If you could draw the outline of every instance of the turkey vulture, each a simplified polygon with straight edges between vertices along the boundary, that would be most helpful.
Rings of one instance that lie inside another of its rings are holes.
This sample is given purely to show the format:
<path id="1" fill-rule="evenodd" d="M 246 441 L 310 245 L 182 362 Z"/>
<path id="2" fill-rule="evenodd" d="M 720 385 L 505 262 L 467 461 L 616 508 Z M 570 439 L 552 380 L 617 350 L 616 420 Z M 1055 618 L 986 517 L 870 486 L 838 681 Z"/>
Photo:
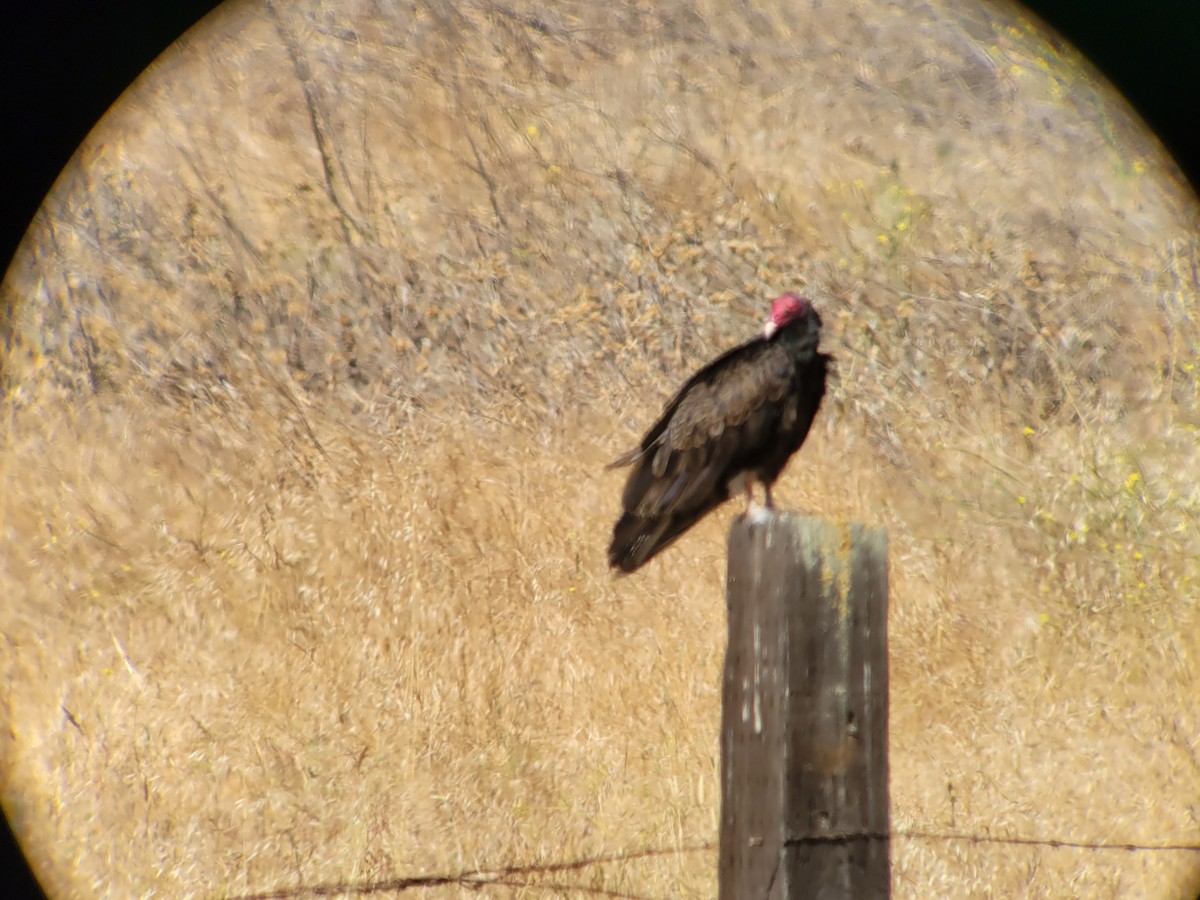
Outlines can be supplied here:
<path id="1" fill-rule="evenodd" d="M 821 319 L 807 298 L 785 293 L 775 299 L 760 335 L 720 356 L 688 380 L 638 446 L 616 458 L 607 468 L 633 466 L 622 495 L 623 513 L 614 528 L 608 563 L 623 573 L 634 572 L 732 494 L 745 491 L 748 515 L 761 516 L 773 507 L 771 488 L 790 457 L 804 442 L 825 392 L 826 372 L 831 357 L 818 351 Z M 765 510 L 755 505 L 752 487 L 756 480 L 765 488 Z"/>

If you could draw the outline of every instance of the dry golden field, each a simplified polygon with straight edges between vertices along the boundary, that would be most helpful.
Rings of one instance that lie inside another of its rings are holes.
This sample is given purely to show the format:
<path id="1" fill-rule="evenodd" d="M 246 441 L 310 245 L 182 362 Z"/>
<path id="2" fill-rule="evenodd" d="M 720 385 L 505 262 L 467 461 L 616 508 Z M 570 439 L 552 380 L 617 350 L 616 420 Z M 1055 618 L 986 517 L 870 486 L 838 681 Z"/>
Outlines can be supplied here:
<path id="1" fill-rule="evenodd" d="M 612 579 L 603 560 L 622 480 L 602 465 L 638 436 L 685 374 L 755 329 L 773 293 L 802 288 L 822 311 L 838 374 L 811 438 L 778 485 L 781 505 L 887 527 L 891 544 L 891 796 L 897 830 L 1089 842 L 1200 843 L 1200 208 L 1156 145 L 1083 62 L 1009 7 L 952 2 L 764 3 L 682 0 L 621 5 L 484 0 L 451 4 L 229 3 L 157 62 L 96 129 L 48 199 L 5 281 L 0 524 L 3 805 L 49 892 L 57 897 L 224 896 L 607 857 L 569 871 L 501 875 L 481 892 L 460 882 L 411 892 L 431 896 L 704 898 L 715 895 L 720 668 L 724 645 L 724 537 L 733 503 L 633 578 Z M 1189 897 L 1200 887 L 1200 853 L 1060 848 L 897 837 L 892 847 L 896 897 Z"/>

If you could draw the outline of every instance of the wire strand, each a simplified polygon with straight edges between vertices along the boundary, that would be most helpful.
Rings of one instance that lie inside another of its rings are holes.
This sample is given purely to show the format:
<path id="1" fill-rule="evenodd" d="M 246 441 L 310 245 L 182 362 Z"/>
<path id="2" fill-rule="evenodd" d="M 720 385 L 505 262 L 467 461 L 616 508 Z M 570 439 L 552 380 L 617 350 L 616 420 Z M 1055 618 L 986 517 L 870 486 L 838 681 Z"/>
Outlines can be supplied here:
<path id="1" fill-rule="evenodd" d="M 718 842 L 713 841 L 700 844 L 619 852 L 550 863 L 519 864 L 466 870 L 459 873 L 401 877 L 371 882 L 345 882 L 295 886 L 260 892 L 229 896 L 226 900 L 291 900 L 295 898 L 340 895 L 367 895 L 453 885 L 480 890 L 490 887 L 546 887 L 559 892 L 631 900 L 654 900 L 644 896 L 607 888 L 540 880 L 537 876 L 575 872 L 597 865 L 718 850 Z M 1094 851 L 1150 852 L 1200 852 L 1200 843 L 1175 842 L 1141 843 L 1128 841 L 1022 837 L 935 831 L 919 829 L 893 829 L 889 832 L 847 832 L 830 834 L 793 836 L 783 843 L 789 847 L 869 841 L 904 840 L 938 843 L 954 843 Z"/>
<path id="2" fill-rule="evenodd" d="M 958 832 L 938 832 L 915 829 L 894 829 L 889 832 L 851 832 L 823 835 L 794 836 L 786 841 L 786 845 L 797 845 L 835 843 L 866 840 L 879 841 L 897 838 L 929 842 L 983 844 L 1102 851 L 1106 850 L 1180 852 L 1200 852 L 1200 843 L 1143 843 L 1109 840 L 1091 841 L 1057 838 L 1010 837 Z"/>

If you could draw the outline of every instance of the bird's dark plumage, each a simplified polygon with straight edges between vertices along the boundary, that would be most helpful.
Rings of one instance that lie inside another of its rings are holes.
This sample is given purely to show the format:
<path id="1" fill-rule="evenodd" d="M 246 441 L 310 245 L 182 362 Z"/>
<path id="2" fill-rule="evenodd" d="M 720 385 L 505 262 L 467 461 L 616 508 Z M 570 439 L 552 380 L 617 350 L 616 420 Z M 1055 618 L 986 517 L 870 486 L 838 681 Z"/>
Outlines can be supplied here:
<path id="1" fill-rule="evenodd" d="M 829 356 L 818 351 L 821 319 L 806 299 L 786 293 L 775 300 L 761 335 L 725 353 L 690 378 L 638 446 L 614 460 L 609 467 L 633 466 L 622 496 L 623 513 L 614 528 L 608 563 L 623 572 L 632 572 L 659 553 L 716 506 L 741 489 L 750 497 L 754 480 L 764 485 L 767 508 L 771 507 L 771 487 L 793 453 L 802 446 L 824 395 Z"/>

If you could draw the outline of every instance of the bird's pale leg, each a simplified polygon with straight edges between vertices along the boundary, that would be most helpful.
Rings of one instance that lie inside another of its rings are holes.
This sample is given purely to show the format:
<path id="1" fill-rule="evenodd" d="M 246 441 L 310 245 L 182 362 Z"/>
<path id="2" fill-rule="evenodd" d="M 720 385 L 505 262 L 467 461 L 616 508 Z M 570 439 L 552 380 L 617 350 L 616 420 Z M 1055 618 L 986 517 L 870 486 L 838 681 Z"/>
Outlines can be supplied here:
<path id="1" fill-rule="evenodd" d="M 752 524 L 765 524 L 773 515 L 773 504 L 769 487 L 766 487 L 766 506 L 760 506 L 755 502 L 752 489 L 752 482 L 747 478 L 746 487 L 748 502 L 745 518 Z"/>

